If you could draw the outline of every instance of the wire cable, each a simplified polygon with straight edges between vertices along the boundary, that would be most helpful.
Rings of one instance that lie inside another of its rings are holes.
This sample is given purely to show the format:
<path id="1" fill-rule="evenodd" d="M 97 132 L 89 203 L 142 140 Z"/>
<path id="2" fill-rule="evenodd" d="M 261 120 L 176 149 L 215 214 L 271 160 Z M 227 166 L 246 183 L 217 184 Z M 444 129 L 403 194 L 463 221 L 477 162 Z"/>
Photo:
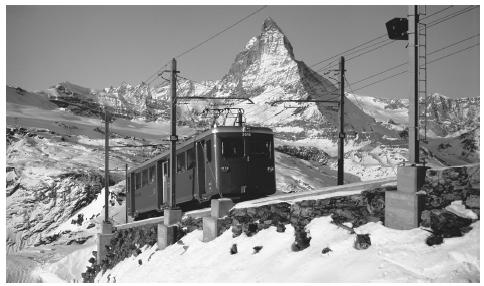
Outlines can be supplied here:
<path id="1" fill-rule="evenodd" d="M 268 7 L 268 5 L 265 5 L 260 8 L 246 16 L 221 31 L 214 34 L 205 40 L 181 53 L 174 57 L 176 58 L 180 58 L 198 48 L 204 44 L 220 35 L 230 29 L 241 23 L 252 16 L 258 13 L 264 9 Z"/>
<path id="2" fill-rule="evenodd" d="M 427 56 L 432 55 L 436 53 L 454 46 L 474 38 L 478 37 L 480 35 L 479 33 L 474 35 L 473 35 L 466 38 L 453 43 L 438 49 L 432 51 L 427 54 Z M 398 68 L 399 67 L 403 66 L 408 64 L 408 62 L 403 62 L 405 63 L 402 63 L 384 70 L 384 71 L 379 72 L 371 75 L 352 83 L 354 85 L 374 77 L 384 73 Z"/>
<path id="3" fill-rule="evenodd" d="M 427 27 L 428 28 L 436 26 L 436 25 L 446 21 L 473 10 L 479 7 L 480 6 L 469 6 L 465 8 L 454 12 L 450 14 L 434 20 L 428 23 L 426 23 Z M 349 58 L 347 61 L 351 60 L 358 57 L 369 53 L 373 51 L 381 48 L 393 42 L 398 42 L 396 41 L 392 41 L 390 40 L 389 42 L 380 46 L 362 53 L 356 56 Z M 432 16 L 440 13 L 453 7 L 454 6 L 450 6 L 435 12 L 432 14 L 428 16 L 421 19 L 421 20 L 426 19 L 427 19 Z M 331 64 L 331 63 L 327 65 L 318 70 L 317 71 L 317 72 L 321 72 L 325 70 L 327 68 L 331 68 L 335 66 L 337 64 Z M 372 41 L 373 41 L 384 36 L 386 36 L 386 34 L 383 35 L 373 39 Z M 338 55 L 331 57 L 332 58 L 336 57 Z M 353 50 L 355 48 L 353 48 L 349 50 Z M 344 53 L 345 52 L 338 54 L 339 55 Z M 313 66 L 315 65 L 311 65 L 311 67 Z"/>
<path id="4" fill-rule="evenodd" d="M 480 45 L 479 43 L 478 43 L 465 48 L 464 48 L 449 54 L 439 57 L 428 62 L 427 64 L 430 64 L 443 59 L 462 52 L 470 49 Z M 378 83 L 395 77 L 408 72 L 409 71 L 405 70 L 398 73 L 384 78 L 377 81 L 358 88 L 353 91 L 357 91 L 362 89 L 373 85 Z"/>
<path id="5" fill-rule="evenodd" d="M 310 65 L 310 67 L 313 67 L 327 61 L 335 58 L 342 55 L 347 55 L 347 53 L 354 50 L 358 48 L 366 45 L 382 38 L 387 36 L 387 34 L 386 33 L 372 39 L 359 44 L 354 47 L 332 56 L 319 61 L 319 62 Z M 453 7 L 453 5 L 451 5 L 447 7 L 437 11 L 427 16 L 420 19 L 421 20 L 427 19 L 433 16 L 441 13 Z"/>

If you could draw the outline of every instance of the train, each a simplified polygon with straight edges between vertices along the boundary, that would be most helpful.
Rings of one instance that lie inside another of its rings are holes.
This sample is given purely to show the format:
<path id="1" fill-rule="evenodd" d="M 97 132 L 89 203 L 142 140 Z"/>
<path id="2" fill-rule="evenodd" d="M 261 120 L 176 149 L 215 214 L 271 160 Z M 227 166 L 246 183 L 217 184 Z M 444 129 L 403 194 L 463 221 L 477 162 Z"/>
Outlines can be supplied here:
<path id="1" fill-rule="evenodd" d="M 276 186 L 273 131 L 269 128 L 241 125 L 239 126 L 216 126 L 180 144 L 176 148 L 175 204 L 183 210 L 195 208 L 207 204 L 211 199 L 223 197 L 239 201 L 263 197 L 276 193 Z M 127 213 L 135 220 L 143 219 L 161 214 L 171 201 L 170 182 L 170 150 L 157 156 L 129 169 L 127 173 Z"/>

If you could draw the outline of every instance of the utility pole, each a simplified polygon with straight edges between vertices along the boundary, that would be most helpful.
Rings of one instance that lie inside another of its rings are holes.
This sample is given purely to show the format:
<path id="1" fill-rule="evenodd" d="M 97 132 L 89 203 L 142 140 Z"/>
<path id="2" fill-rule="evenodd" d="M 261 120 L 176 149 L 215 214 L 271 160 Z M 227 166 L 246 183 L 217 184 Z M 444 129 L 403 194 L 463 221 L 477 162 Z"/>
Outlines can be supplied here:
<path id="1" fill-rule="evenodd" d="M 411 165 L 415 165 L 419 163 L 419 142 L 418 135 L 419 137 L 418 124 L 418 106 L 419 84 L 418 62 L 419 50 L 419 36 L 418 25 L 419 21 L 418 6 L 409 6 L 408 23 L 409 23 L 408 27 L 409 37 L 408 41 L 409 63 L 409 79 L 410 77 L 409 86 L 409 108 L 408 112 L 409 116 L 409 161 Z"/>
<path id="2" fill-rule="evenodd" d="M 174 58 L 172 59 L 171 80 L 171 117 L 170 140 L 171 142 L 170 147 L 170 196 L 169 209 L 176 209 L 176 199 L 175 195 L 176 191 L 176 143 L 178 140 L 176 133 L 176 100 L 177 102 L 176 93 L 176 72 L 177 74 L 176 65 L 176 59 Z"/>
<path id="3" fill-rule="evenodd" d="M 345 60 L 343 56 L 340 59 L 340 91 L 339 114 L 339 130 L 338 153 L 338 172 L 337 185 L 344 185 L 344 140 L 345 136 L 344 129 L 344 84 Z"/>
<path id="4" fill-rule="evenodd" d="M 128 165 L 126 162 L 125 167 L 125 191 L 126 195 L 125 206 L 125 222 L 128 223 L 128 210 L 127 205 L 128 191 L 130 187 L 128 184 Z"/>
<path id="5" fill-rule="evenodd" d="M 395 18 L 386 23 L 388 32 L 390 39 L 401 40 L 408 40 L 409 68 L 409 135 L 409 164 L 404 166 L 399 166 L 397 172 L 397 191 L 387 191 L 385 194 L 385 226 L 397 229 L 410 229 L 418 227 L 421 219 L 422 206 L 424 205 L 424 195 L 418 193 L 425 181 L 426 171 L 428 168 L 421 164 L 419 158 L 418 101 L 419 95 L 419 10 L 417 5 L 410 5 L 408 8 L 408 14 L 407 19 L 399 18 Z"/>
<path id="6" fill-rule="evenodd" d="M 106 223 L 110 223 L 109 218 L 109 213 L 108 208 L 109 202 L 109 118 L 109 113 L 107 109 L 105 111 L 105 165 L 105 209 L 104 222 Z"/>

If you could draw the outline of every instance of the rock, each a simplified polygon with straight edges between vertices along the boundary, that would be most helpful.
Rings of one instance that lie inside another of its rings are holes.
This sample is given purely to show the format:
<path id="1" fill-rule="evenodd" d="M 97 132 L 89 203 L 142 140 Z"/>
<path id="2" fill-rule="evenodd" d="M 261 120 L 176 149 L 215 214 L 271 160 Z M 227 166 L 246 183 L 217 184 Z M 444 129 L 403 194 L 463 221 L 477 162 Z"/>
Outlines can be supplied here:
<path id="1" fill-rule="evenodd" d="M 369 248 L 371 245 L 370 235 L 368 234 L 357 234 L 356 237 L 354 244 L 354 248 L 359 250 L 363 250 Z"/>
<path id="2" fill-rule="evenodd" d="M 248 224 L 243 226 L 243 228 L 245 227 L 244 233 L 249 237 L 258 232 L 258 224 L 254 223 L 250 223 Z"/>
<path id="3" fill-rule="evenodd" d="M 257 216 L 257 209 L 253 207 L 249 208 L 247 210 L 247 215 L 251 217 L 253 217 Z"/>
<path id="4" fill-rule="evenodd" d="M 442 235 L 438 235 L 432 234 L 426 239 L 426 243 L 428 246 L 439 245 L 443 243 L 443 237 Z"/>
<path id="5" fill-rule="evenodd" d="M 276 231 L 281 233 L 284 232 L 285 232 L 286 228 L 284 224 L 280 223 L 278 223 L 276 227 Z"/>
<path id="6" fill-rule="evenodd" d="M 465 206 L 468 208 L 480 208 L 480 196 L 478 195 L 472 195 L 472 194 L 468 196 L 465 201 Z"/>
<path id="7" fill-rule="evenodd" d="M 264 247 L 262 246 L 256 246 L 254 247 L 253 248 L 253 254 L 258 254 L 256 253 L 260 252 L 260 250 Z"/>
<path id="8" fill-rule="evenodd" d="M 322 251 L 322 254 L 325 254 L 329 252 L 333 252 L 332 251 L 329 247 L 325 247 Z"/>
<path id="9" fill-rule="evenodd" d="M 295 232 L 295 242 L 292 244 L 291 249 L 296 252 L 299 251 L 306 249 L 310 244 L 311 237 L 308 237 L 308 235 L 306 231 L 305 232 L 304 227 L 298 227 Z"/>
<path id="10" fill-rule="evenodd" d="M 242 234 L 243 230 L 243 228 L 241 224 L 235 224 L 237 225 L 232 225 L 232 231 L 233 235 L 232 235 L 234 238 Z"/>
<path id="11" fill-rule="evenodd" d="M 435 209 L 430 211 L 430 226 L 432 229 L 434 234 L 441 235 L 445 238 L 462 236 L 463 231 L 462 229 L 468 226 L 472 223 L 472 220 L 470 219 L 460 217 L 453 213 L 446 210 Z"/>
<path id="12" fill-rule="evenodd" d="M 134 251 L 133 249 L 133 255 L 136 256 L 137 256 L 143 252 L 138 248 L 137 247 Z"/>
<path id="13" fill-rule="evenodd" d="M 430 227 L 431 224 L 430 215 L 431 212 L 428 210 L 423 210 L 421 214 L 421 226 L 426 227 Z"/>
<path id="14" fill-rule="evenodd" d="M 238 253 L 237 246 L 237 244 L 233 244 L 231 248 L 230 249 L 230 254 L 233 255 Z"/>

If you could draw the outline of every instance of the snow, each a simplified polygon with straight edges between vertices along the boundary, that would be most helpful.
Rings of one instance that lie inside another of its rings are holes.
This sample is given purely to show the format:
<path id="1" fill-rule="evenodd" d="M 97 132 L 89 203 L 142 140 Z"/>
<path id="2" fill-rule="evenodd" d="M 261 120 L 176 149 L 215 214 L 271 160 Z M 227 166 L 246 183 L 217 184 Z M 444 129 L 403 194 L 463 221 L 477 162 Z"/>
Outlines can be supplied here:
<path id="1" fill-rule="evenodd" d="M 480 226 L 479 221 L 471 225 L 473 229 L 463 237 L 445 239 L 442 245 L 430 247 L 425 244 L 425 238 L 431 234 L 422 229 L 402 230 L 393 230 L 385 227 L 379 223 L 369 223 L 355 229 L 356 233 L 364 234 L 369 233 L 372 245 L 366 250 L 357 250 L 353 248 L 355 235 L 331 223 L 330 216 L 313 219 L 307 227 L 311 237 L 311 245 L 305 250 L 298 252 L 291 252 L 291 245 L 294 240 L 294 229 L 288 224 L 285 233 L 277 233 L 275 227 L 260 231 L 250 238 L 243 234 L 233 239 L 231 229 L 225 232 L 213 241 L 205 243 L 201 241 L 202 232 L 197 230 L 190 233 L 182 239 L 182 243 L 172 245 L 163 250 L 156 250 L 156 246 L 149 248 L 145 247 L 139 256 L 126 258 L 112 269 L 96 277 L 97 282 L 114 282 L 178 282 L 321 282 L 479 282 L 479 236 Z M 232 256 L 228 251 L 233 244 L 237 244 L 238 253 Z M 320 253 L 324 247 L 329 247 L 332 251 L 325 254 Z M 254 246 L 263 246 L 259 253 L 254 253 Z"/>
<path id="2" fill-rule="evenodd" d="M 478 218 L 477 214 L 472 211 L 473 210 L 467 209 L 466 209 L 465 205 L 463 205 L 462 201 L 458 200 L 460 201 L 455 201 L 450 204 L 452 205 L 447 206 L 445 209 L 455 214 L 464 218 L 468 218 L 470 219 L 477 220 Z"/>
<path id="3" fill-rule="evenodd" d="M 327 166 L 318 166 L 308 161 L 296 158 L 279 152 L 275 152 L 276 188 L 280 192 L 295 192 L 312 190 L 322 188 L 327 186 L 336 185 L 337 179 L 337 171 Z M 346 183 L 359 181 L 359 178 L 350 174 L 345 174 L 345 181 Z"/>
<path id="4" fill-rule="evenodd" d="M 33 273 L 41 278 L 43 282 L 78 282 L 82 281 L 81 273 L 85 271 L 86 267 L 90 265 L 88 261 L 92 256 L 92 251 L 97 251 L 97 247 L 94 243 L 85 247 L 75 251 L 69 254 L 55 263 L 49 264 L 43 267 L 36 268 Z"/>

